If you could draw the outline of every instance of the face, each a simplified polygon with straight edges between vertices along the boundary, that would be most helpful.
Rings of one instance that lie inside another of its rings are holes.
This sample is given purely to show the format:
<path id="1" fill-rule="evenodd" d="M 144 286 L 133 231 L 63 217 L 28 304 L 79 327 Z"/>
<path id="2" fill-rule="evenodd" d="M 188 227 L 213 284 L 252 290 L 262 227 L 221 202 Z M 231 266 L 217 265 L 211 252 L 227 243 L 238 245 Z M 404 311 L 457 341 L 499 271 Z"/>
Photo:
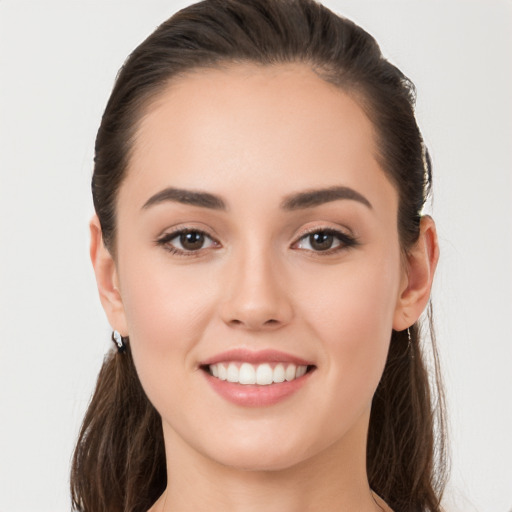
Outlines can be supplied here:
<path id="1" fill-rule="evenodd" d="M 200 70 L 172 82 L 147 109 L 138 131 L 126 179 L 119 190 L 115 279 L 123 306 L 113 325 L 129 336 L 136 367 L 146 393 L 162 417 L 167 448 L 231 466 L 249 469 L 283 469 L 334 451 L 347 452 L 356 440 L 365 440 L 372 397 L 382 373 L 405 282 L 397 228 L 397 194 L 378 163 L 372 125 L 356 102 L 339 89 L 326 83 L 305 66 L 291 65 L 271 67 L 239 65 L 220 70 Z"/>

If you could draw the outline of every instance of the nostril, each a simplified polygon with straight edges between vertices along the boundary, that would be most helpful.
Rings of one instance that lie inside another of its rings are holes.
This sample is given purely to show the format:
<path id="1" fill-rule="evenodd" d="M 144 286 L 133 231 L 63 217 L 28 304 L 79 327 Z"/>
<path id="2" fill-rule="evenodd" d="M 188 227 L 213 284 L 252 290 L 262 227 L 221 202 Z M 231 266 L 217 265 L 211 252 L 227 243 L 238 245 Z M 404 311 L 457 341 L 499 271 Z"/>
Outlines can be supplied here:
<path id="1" fill-rule="evenodd" d="M 253 322 L 249 321 L 245 322 L 242 320 L 234 318 L 229 321 L 229 325 L 233 327 L 246 326 L 249 328 L 260 328 L 265 327 L 272 328 L 280 325 L 282 323 L 278 320 L 274 319 L 269 319 L 264 321 L 263 323 L 259 324 L 257 322 Z"/>

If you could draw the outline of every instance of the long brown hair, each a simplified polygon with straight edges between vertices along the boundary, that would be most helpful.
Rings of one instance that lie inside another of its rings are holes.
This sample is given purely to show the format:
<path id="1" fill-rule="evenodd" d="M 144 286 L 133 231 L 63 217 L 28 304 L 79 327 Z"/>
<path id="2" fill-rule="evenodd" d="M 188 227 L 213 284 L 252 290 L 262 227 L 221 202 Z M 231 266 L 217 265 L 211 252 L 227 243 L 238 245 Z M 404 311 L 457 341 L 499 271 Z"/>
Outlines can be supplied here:
<path id="1" fill-rule="evenodd" d="M 92 194 L 106 246 L 115 257 L 116 197 L 125 174 L 138 124 L 149 101 L 161 91 L 173 77 L 194 69 L 219 66 L 225 63 L 252 62 L 267 65 L 300 61 L 308 65 L 325 80 L 335 84 L 354 97 L 374 124 L 381 166 L 397 189 L 399 197 L 398 228 L 402 250 L 405 254 L 418 238 L 420 216 L 431 187 L 430 159 L 414 116 L 415 87 L 402 72 L 384 58 L 375 40 L 361 28 L 312 0 L 207 0 L 183 9 L 166 21 L 131 54 L 121 69 L 101 122 L 96 141 Z M 418 322 L 407 332 L 393 332 L 386 366 L 373 400 L 367 445 L 367 469 L 370 486 L 397 512 L 427 511 L 438 512 L 445 479 L 445 449 L 444 400 L 429 308 L 425 330 L 432 334 L 422 338 Z M 167 479 L 161 419 L 141 388 L 128 344 L 126 353 L 109 352 L 106 358 L 81 429 L 72 464 L 71 481 L 72 504 L 75 510 L 85 512 L 146 512 L 165 489 Z"/>

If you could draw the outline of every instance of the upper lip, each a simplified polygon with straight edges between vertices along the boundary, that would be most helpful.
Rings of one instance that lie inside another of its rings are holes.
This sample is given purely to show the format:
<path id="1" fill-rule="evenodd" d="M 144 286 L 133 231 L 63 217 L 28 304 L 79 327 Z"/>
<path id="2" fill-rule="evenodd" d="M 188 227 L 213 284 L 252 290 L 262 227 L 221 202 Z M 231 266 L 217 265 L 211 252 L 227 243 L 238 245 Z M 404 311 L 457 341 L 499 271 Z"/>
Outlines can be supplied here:
<path id="1" fill-rule="evenodd" d="M 302 358 L 280 351 L 272 349 L 256 350 L 251 350 L 244 348 L 236 348 L 215 355 L 203 361 L 201 361 L 200 366 L 206 366 L 216 364 L 223 362 L 235 361 L 246 362 L 254 364 L 258 364 L 268 362 L 272 362 L 293 363 L 297 365 L 311 366 L 313 363 Z"/>

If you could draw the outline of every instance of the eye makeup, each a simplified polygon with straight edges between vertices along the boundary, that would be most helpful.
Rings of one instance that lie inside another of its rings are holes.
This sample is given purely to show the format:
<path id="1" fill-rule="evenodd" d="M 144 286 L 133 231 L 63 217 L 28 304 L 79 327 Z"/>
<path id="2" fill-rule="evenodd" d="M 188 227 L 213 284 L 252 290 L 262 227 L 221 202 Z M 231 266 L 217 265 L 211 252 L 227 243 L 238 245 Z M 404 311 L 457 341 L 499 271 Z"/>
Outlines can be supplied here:
<path id="1" fill-rule="evenodd" d="M 314 252 L 320 255 L 331 255 L 358 245 L 360 244 L 354 236 L 332 228 L 322 228 L 316 227 L 301 235 L 298 241 L 293 244 L 292 247 L 301 250 L 306 250 Z"/>
<path id="2" fill-rule="evenodd" d="M 156 240 L 156 245 L 161 246 L 172 254 L 177 256 L 190 257 L 198 256 L 212 249 L 217 249 L 221 247 L 221 243 L 205 231 L 197 228 L 185 227 L 164 234 Z M 323 228 L 317 226 L 301 234 L 300 238 L 291 245 L 292 249 L 311 252 L 321 255 L 332 255 L 360 244 L 355 237 L 342 231 L 331 228 Z"/>

